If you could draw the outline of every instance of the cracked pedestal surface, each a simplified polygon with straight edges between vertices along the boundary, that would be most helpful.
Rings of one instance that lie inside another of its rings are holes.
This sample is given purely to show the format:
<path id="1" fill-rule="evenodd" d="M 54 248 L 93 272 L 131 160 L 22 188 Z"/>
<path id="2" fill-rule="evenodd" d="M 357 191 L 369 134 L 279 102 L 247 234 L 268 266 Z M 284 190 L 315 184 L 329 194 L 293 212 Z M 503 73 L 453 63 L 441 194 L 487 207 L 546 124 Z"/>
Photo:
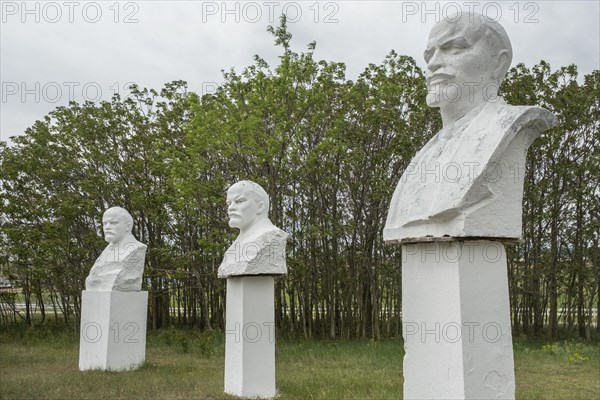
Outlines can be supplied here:
<path id="1" fill-rule="evenodd" d="M 402 282 L 402 312 L 405 353 L 403 369 L 405 399 L 514 399 L 515 385 L 506 257 L 503 244 L 496 241 L 445 241 L 403 245 Z"/>

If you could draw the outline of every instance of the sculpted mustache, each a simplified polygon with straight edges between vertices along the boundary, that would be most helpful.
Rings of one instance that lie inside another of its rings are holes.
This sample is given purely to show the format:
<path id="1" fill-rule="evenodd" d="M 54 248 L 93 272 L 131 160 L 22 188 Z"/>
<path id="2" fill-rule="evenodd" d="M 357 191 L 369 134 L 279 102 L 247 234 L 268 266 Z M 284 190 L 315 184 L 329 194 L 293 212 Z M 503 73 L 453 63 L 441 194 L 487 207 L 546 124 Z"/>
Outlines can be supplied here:
<path id="1" fill-rule="evenodd" d="M 433 80 L 438 79 L 449 79 L 453 78 L 453 76 L 448 74 L 442 73 L 436 73 L 426 78 L 426 82 L 429 83 Z"/>

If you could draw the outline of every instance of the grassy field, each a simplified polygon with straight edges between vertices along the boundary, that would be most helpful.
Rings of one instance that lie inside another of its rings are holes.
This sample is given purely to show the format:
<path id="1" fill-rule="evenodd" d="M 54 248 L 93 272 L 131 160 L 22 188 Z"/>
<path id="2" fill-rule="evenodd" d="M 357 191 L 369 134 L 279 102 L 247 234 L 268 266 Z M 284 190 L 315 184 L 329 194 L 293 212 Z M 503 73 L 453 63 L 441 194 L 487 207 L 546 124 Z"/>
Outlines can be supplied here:
<path id="1" fill-rule="evenodd" d="M 137 371 L 116 373 L 94 371 L 78 372 L 78 337 L 44 333 L 44 338 L 26 332 L 0 335 L 0 399 L 131 399 L 135 398 L 158 399 L 232 399 L 222 392 L 223 376 L 224 341 L 222 336 L 179 331 L 172 329 L 148 336 L 147 363 Z M 391 339 L 377 342 L 367 341 L 279 341 L 277 357 L 277 384 L 280 399 L 399 399 L 402 395 L 402 361 L 403 351 L 401 341 Z M 515 362 L 518 399 L 589 399 L 600 398 L 600 344 L 586 344 L 579 342 L 544 342 L 515 340 Z"/>

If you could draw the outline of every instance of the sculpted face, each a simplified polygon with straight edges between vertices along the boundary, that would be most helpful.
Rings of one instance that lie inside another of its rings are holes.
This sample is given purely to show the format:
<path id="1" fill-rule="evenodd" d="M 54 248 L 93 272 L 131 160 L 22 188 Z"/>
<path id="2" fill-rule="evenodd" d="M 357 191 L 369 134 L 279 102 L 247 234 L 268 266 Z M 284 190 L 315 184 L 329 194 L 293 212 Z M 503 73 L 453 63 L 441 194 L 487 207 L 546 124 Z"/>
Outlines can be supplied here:
<path id="1" fill-rule="evenodd" d="M 247 231 L 260 217 L 263 211 L 262 204 L 247 194 L 249 194 L 247 189 L 240 185 L 232 185 L 227 192 L 227 199 L 229 222 L 229 226 L 233 228 L 237 228 L 241 231 Z"/>
<path id="2" fill-rule="evenodd" d="M 481 18 L 476 18 L 470 22 L 468 16 L 464 15 L 455 23 L 443 20 L 436 24 L 431 31 L 424 55 L 427 66 L 427 104 L 431 107 L 440 107 L 453 103 L 470 103 L 478 104 L 482 98 L 489 100 L 494 98 L 498 88 L 499 81 L 503 78 L 506 61 L 510 64 L 508 50 L 491 44 L 494 42 L 486 39 L 486 26 L 482 23 Z"/>
<path id="3" fill-rule="evenodd" d="M 111 208 L 104 213 L 102 221 L 103 229 L 106 241 L 110 243 L 117 243 L 130 232 L 132 228 L 132 224 L 123 212 L 115 208 Z"/>

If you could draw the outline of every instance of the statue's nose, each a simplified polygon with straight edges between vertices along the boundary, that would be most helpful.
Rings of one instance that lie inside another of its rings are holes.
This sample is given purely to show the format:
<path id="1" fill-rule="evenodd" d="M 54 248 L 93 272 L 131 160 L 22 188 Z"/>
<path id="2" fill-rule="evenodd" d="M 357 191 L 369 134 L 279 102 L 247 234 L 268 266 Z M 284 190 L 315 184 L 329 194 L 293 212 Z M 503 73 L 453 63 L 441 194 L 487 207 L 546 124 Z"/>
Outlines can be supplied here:
<path id="1" fill-rule="evenodd" d="M 442 65 L 442 58 L 437 50 L 436 50 L 427 64 L 427 67 L 432 73 L 438 70 Z"/>

